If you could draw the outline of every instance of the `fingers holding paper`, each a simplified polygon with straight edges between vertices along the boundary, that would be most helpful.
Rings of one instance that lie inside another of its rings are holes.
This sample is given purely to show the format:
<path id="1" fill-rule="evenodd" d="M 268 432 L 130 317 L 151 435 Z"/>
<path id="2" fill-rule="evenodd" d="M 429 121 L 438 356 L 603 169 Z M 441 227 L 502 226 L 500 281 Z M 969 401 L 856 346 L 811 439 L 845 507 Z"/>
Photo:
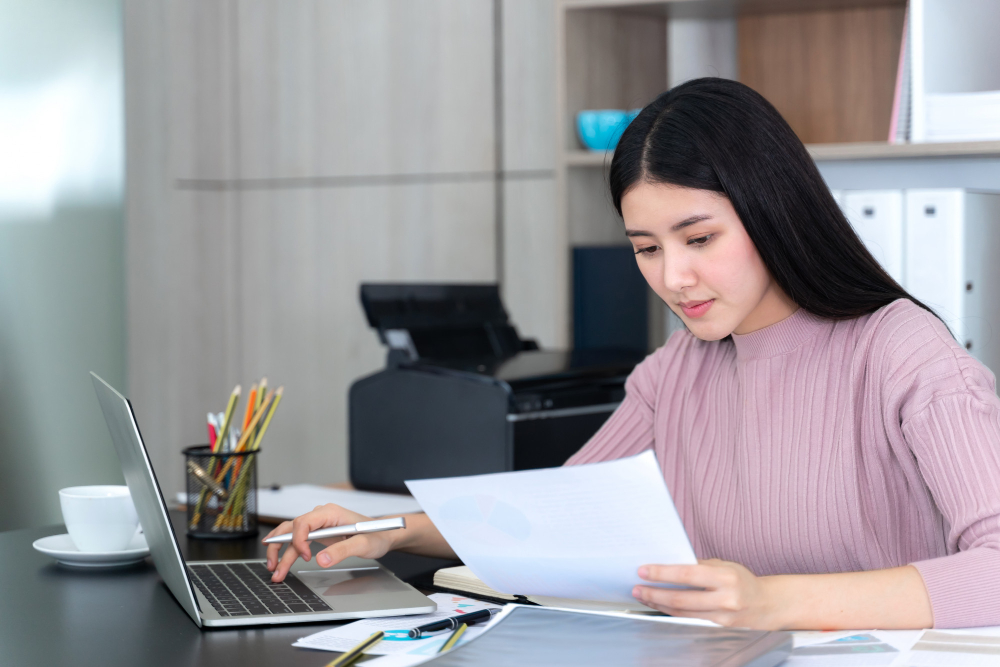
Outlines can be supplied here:
<path id="1" fill-rule="evenodd" d="M 265 539 L 275 536 L 289 533 L 293 535 L 291 543 L 279 559 L 280 544 L 269 544 L 267 550 L 267 568 L 273 572 L 272 581 L 279 582 L 283 580 L 296 560 L 301 557 L 308 562 L 312 556 L 308 534 L 312 531 L 324 528 L 352 524 L 370 520 L 369 518 L 336 505 L 329 504 L 315 508 L 312 512 L 301 515 L 292 521 L 285 521 L 268 534 Z M 358 556 L 376 558 L 385 554 L 390 547 L 391 538 L 373 539 L 382 534 L 371 534 L 318 540 L 329 547 L 317 554 L 317 563 L 322 567 L 328 567 L 337 563 L 349 556 Z"/>
<path id="2" fill-rule="evenodd" d="M 641 603 L 673 616 L 706 619 L 727 627 L 742 627 L 758 629 L 778 629 L 765 579 L 757 577 L 741 564 L 715 559 L 699 561 L 698 565 L 647 565 L 639 568 L 639 576 L 648 582 L 689 587 L 685 589 L 665 588 L 657 586 L 635 586 L 633 594 Z"/>

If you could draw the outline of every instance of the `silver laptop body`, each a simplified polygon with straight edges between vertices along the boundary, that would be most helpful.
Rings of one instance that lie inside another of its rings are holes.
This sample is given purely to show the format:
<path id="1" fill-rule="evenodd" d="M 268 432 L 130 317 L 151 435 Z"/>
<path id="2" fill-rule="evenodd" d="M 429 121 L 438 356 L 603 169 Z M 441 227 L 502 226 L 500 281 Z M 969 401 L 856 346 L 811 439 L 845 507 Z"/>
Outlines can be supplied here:
<path id="1" fill-rule="evenodd" d="M 129 401 L 96 374 L 91 373 L 95 389 L 157 570 L 172 594 L 197 625 L 213 627 L 314 622 L 429 613 L 436 610 L 436 604 L 373 560 L 352 558 L 325 570 L 299 560 L 291 569 L 292 578 L 287 586 L 271 584 L 262 560 L 184 562 L 169 518 L 168 511 L 159 487 Z"/>

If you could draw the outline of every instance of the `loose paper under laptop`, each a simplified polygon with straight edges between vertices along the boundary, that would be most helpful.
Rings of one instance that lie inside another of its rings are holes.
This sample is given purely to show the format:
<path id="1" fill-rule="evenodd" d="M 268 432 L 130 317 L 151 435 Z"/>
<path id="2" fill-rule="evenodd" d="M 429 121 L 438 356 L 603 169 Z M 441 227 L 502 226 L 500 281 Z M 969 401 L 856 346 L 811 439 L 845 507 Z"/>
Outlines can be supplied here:
<path id="1" fill-rule="evenodd" d="M 633 603 L 632 586 L 643 583 L 636 571 L 643 564 L 696 564 L 695 555 L 668 491 L 654 453 L 647 452 L 637 456 L 609 462 L 558 468 L 406 482 L 410 491 L 463 562 L 487 585 L 503 593 Z"/>

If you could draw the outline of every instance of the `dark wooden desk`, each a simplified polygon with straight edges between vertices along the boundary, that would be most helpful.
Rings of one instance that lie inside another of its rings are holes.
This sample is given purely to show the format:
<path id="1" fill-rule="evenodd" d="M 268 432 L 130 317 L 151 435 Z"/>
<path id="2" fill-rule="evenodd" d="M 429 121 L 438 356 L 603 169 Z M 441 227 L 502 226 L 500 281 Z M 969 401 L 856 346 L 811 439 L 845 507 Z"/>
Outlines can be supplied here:
<path id="1" fill-rule="evenodd" d="M 292 648 L 297 638 L 337 625 L 333 623 L 303 624 L 245 629 L 199 630 L 164 586 L 150 560 L 124 569 L 87 571 L 64 567 L 31 547 L 33 540 L 66 531 L 62 525 L 0 533 L 0 664 L 33 666 L 116 667 L 204 666 L 209 667 L 305 666 L 316 667 L 327 664 L 336 654 Z M 233 559 L 263 557 L 264 550 L 258 539 L 234 541 L 189 540 L 185 534 L 182 513 L 171 512 L 184 557 L 194 560 Z M 451 566 L 455 562 L 391 553 L 380 561 L 403 579 L 420 587 L 437 568 Z"/>

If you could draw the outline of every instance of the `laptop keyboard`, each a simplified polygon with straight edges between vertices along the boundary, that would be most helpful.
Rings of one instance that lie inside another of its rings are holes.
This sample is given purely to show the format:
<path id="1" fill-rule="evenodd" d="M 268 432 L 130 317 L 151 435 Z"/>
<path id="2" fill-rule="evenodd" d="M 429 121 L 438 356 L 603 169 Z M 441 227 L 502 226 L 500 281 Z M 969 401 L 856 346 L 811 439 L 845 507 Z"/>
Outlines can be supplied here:
<path id="1" fill-rule="evenodd" d="M 190 579 L 210 602 L 215 610 L 223 617 L 232 617 L 326 611 L 332 610 L 320 597 L 309 588 L 290 572 L 282 583 L 271 583 L 271 574 L 263 563 L 220 563 L 191 565 L 187 568 Z"/>

